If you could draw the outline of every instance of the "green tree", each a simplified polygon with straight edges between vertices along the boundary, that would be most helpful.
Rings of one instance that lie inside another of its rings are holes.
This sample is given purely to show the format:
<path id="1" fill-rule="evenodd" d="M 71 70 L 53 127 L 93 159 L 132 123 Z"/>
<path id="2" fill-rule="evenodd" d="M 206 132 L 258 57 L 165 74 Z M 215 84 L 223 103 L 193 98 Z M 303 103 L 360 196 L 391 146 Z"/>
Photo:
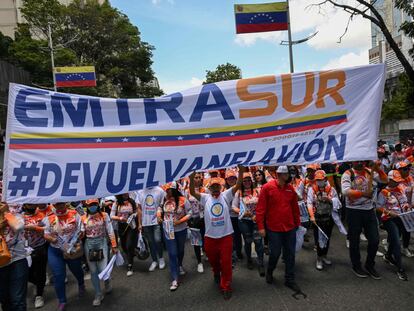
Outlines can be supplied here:
<path id="1" fill-rule="evenodd" d="M 218 65 L 216 69 L 211 71 L 209 70 L 206 71 L 206 80 L 202 83 L 205 84 L 230 80 L 240 79 L 242 78 L 241 69 L 235 65 L 228 63 L 224 64 Z"/>
<path id="2" fill-rule="evenodd" d="M 34 83 L 45 85 L 52 85 L 50 54 L 47 41 L 48 25 L 52 27 L 52 37 L 55 49 L 55 66 L 71 66 L 94 65 L 96 70 L 97 88 L 64 88 L 68 92 L 104 96 L 141 97 L 152 97 L 162 95 L 162 90 L 148 85 L 154 78 L 154 73 L 151 67 L 154 47 L 141 40 L 138 28 L 131 24 L 127 16 L 114 8 L 106 0 L 102 5 L 96 0 L 74 0 L 67 6 L 61 4 L 56 0 L 23 0 L 22 14 L 27 23 L 23 25 L 19 25 L 15 40 L 10 49 L 14 62 L 32 74 Z"/>
<path id="3" fill-rule="evenodd" d="M 412 113 L 410 108 L 414 103 L 414 83 L 410 80 L 406 74 L 403 74 L 399 77 L 397 85 L 393 94 L 390 100 L 384 103 L 381 116 L 383 120 L 398 120 L 407 118 L 412 117 Z"/>

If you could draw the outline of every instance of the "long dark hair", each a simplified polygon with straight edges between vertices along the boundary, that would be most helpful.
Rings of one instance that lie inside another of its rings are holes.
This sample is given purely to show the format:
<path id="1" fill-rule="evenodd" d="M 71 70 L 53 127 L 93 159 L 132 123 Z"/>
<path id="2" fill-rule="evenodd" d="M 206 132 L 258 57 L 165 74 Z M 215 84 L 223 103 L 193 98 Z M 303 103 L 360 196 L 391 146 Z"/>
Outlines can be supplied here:
<path id="1" fill-rule="evenodd" d="M 173 198 L 174 198 L 175 204 L 176 204 L 176 208 L 180 207 L 179 206 L 179 203 L 180 197 L 183 197 L 182 193 L 178 190 L 173 188 L 170 188 L 166 191 L 170 190 Z"/>
<path id="2" fill-rule="evenodd" d="M 118 207 L 125 204 L 124 203 L 125 201 L 129 202 L 133 208 L 133 212 L 136 212 L 136 203 L 132 198 L 128 197 L 129 198 L 125 200 L 123 197 L 123 194 L 122 194 L 114 196 L 116 197 L 116 202 Z"/>
<path id="3" fill-rule="evenodd" d="M 264 171 L 262 170 L 255 170 L 257 171 L 253 174 L 257 174 L 258 173 L 262 176 L 262 180 L 261 185 L 263 185 L 267 183 L 267 182 Z M 258 184 L 255 178 L 254 177 L 253 181 L 255 188 L 256 186 L 257 188 Z"/>
<path id="4" fill-rule="evenodd" d="M 251 180 L 251 184 L 250 189 L 252 193 L 253 193 L 253 192 L 256 187 L 251 177 L 249 177 Z M 241 193 L 240 191 L 241 196 L 243 196 L 244 192 L 246 189 L 244 185 L 244 183 L 242 183 L 241 188 Z"/>

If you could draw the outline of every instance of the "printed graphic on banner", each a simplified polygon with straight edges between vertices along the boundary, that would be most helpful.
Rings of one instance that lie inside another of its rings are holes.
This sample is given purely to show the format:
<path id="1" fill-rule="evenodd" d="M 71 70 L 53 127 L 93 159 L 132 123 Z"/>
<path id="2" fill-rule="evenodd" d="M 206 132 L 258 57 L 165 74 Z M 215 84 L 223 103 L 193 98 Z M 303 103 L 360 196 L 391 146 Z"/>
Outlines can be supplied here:
<path id="1" fill-rule="evenodd" d="M 310 163 L 377 159 L 376 146 L 384 87 L 384 64 L 326 71 L 288 74 L 244 79 L 208 84 L 158 98 L 136 99 L 113 99 L 61 93 L 15 84 L 10 85 L 4 172 L 4 200 L 10 203 L 52 203 L 60 201 L 79 201 L 84 199 L 109 196 L 162 185 L 189 175 L 192 171 L 214 169 L 243 165 L 300 165 Z"/>

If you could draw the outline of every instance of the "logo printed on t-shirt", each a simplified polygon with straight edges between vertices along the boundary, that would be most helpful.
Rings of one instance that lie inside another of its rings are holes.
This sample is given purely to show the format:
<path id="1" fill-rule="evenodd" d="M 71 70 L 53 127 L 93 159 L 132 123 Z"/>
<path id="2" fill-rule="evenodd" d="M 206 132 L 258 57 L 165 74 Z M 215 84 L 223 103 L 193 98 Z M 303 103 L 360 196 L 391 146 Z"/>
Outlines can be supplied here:
<path id="1" fill-rule="evenodd" d="M 154 197 L 150 194 L 148 195 L 147 195 L 145 199 L 145 203 L 146 205 L 151 207 L 152 206 L 154 205 L 155 201 L 154 202 Z"/>
<path id="2" fill-rule="evenodd" d="M 223 213 L 223 205 L 220 203 L 216 203 L 214 204 L 213 204 L 211 208 L 211 212 L 214 217 L 220 217 Z"/>

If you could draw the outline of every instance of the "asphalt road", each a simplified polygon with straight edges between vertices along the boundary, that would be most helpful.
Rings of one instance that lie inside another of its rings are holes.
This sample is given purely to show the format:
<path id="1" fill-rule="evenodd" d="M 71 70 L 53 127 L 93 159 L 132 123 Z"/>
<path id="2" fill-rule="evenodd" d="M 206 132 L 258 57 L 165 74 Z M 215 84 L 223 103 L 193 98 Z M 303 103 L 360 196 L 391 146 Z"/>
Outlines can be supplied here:
<path id="1" fill-rule="evenodd" d="M 333 262 L 332 266 L 323 271 L 316 271 L 315 266 L 315 253 L 311 242 L 305 243 L 305 247 L 298 253 L 296 263 L 297 282 L 307 296 L 306 299 L 295 300 L 292 296 L 292 291 L 283 285 L 283 276 L 284 266 L 280 261 L 274 275 L 276 281 L 274 285 L 266 284 L 264 278 L 259 277 L 257 270 L 247 270 L 245 261 L 239 262 L 234 270 L 233 279 L 233 296 L 231 300 L 224 301 L 213 281 L 212 274 L 207 263 L 205 263 L 205 274 L 199 274 L 196 270 L 196 260 L 191 245 L 187 244 L 184 266 L 188 273 L 182 278 L 182 283 L 176 292 L 169 292 L 170 279 L 168 270 L 147 272 L 151 260 L 143 261 L 135 260 L 135 274 L 127 279 L 125 267 L 115 268 L 113 275 L 113 292 L 105 298 L 100 307 L 92 307 L 94 294 L 91 282 L 86 280 L 87 294 L 82 300 L 77 297 L 77 288 L 74 278 L 70 274 L 67 289 L 68 302 L 67 310 L 115 310 L 119 311 L 130 310 L 206 310 L 210 311 L 229 310 L 321 310 L 401 310 L 414 310 L 413 304 L 414 258 L 402 258 L 410 281 L 404 282 L 397 278 L 394 268 L 384 263 L 382 258 L 377 257 L 377 269 L 382 276 L 382 280 L 364 279 L 357 278 L 352 272 L 344 237 L 335 228 L 329 255 Z M 45 307 L 39 310 L 56 310 L 57 302 L 52 286 L 47 286 L 45 293 Z M 29 285 L 28 310 L 35 310 L 32 301 L 33 286 Z M 362 258 L 365 258 L 366 242 L 362 242 Z M 380 236 L 385 237 L 384 231 Z"/>

